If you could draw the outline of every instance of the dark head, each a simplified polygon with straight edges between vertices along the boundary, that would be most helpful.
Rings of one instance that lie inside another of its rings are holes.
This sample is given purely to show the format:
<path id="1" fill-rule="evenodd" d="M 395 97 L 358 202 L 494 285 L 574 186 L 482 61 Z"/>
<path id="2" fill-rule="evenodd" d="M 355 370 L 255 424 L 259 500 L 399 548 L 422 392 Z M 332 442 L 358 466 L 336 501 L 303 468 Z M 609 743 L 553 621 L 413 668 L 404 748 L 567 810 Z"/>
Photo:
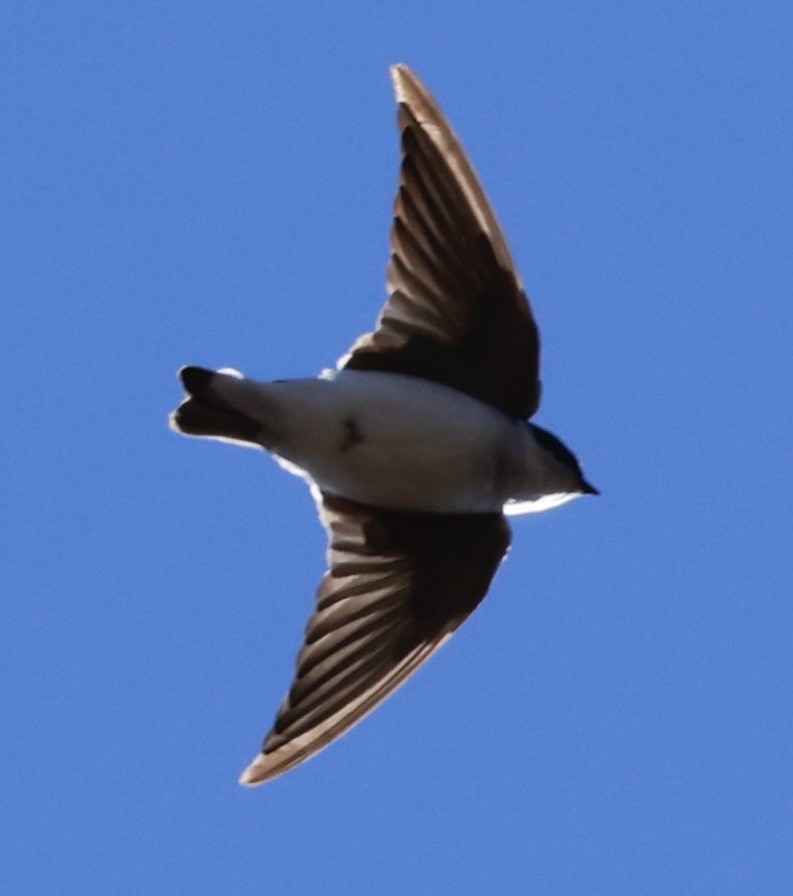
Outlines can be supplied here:
<path id="1" fill-rule="evenodd" d="M 566 482 L 566 491 L 582 494 L 599 495 L 599 491 L 585 480 L 577 458 L 557 437 L 550 432 L 534 424 L 528 424 L 538 446 L 549 455 L 550 462 L 556 467 L 560 475 Z"/>

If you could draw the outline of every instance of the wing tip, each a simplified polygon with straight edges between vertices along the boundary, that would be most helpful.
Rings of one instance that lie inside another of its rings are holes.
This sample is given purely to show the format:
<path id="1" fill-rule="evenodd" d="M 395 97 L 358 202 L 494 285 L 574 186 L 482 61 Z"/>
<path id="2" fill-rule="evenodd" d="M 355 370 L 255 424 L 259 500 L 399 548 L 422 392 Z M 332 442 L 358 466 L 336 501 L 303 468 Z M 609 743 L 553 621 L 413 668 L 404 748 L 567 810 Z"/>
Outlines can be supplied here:
<path id="1" fill-rule="evenodd" d="M 239 784 L 248 787 L 253 787 L 264 783 L 268 780 L 273 777 L 273 771 L 268 765 L 267 756 L 260 752 L 249 765 L 245 769 L 242 773 L 239 779 Z"/>
<path id="2" fill-rule="evenodd" d="M 410 69 L 404 62 L 397 62 L 389 67 L 389 71 L 393 82 L 397 87 L 401 83 L 404 78 L 408 77 L 411 73 Z"/>
<path id="3" fill-rule="evenodd" d="M 396 97 L 398 103 L 404 103 L 408 104 L 415 101 L 417 96 L 421 96 L 426 91 L 417 75 L 413 71 L 407 64 L 400 62 L 391 66 L 389 70 Z"/>

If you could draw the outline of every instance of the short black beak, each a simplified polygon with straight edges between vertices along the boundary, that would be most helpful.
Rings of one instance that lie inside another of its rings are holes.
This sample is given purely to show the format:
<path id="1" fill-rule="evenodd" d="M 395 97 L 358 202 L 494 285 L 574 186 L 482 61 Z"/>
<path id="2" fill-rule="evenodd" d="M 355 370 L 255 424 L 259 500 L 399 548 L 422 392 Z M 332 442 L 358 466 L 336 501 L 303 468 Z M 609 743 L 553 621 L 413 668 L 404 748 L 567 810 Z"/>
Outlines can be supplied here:
<path id="1" fill-rule="evenodd" d="M 582 487 L 581 494 L 600 495 L 600 491 L 585 480 L 582 480 Z"/>

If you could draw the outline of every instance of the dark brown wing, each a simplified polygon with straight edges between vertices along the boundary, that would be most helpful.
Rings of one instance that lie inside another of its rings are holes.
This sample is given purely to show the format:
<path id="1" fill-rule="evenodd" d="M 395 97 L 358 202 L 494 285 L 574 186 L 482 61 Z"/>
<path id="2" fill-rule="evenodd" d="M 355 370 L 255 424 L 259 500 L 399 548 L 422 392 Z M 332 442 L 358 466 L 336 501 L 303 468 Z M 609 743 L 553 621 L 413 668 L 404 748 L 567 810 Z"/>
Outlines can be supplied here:
<path id="1" fill-rule="evenodd" d="M 465 153 L 447 120 L 420 80 L 404 64 L 392 67 L 402 144 L 402 162 L 391 237 L 391 254 L 387 278 L 389 298 L 381 313 L 375 332 L 361 337 L 340 364 L 351 369 L 397 372 L 431 379 L 459 389 L 518 418 L 528 418 L 536 411 L 540 396 L 538 331 L 503 233 Z"/>
<path id="2" fill-rule="evenodd" d="M 280 775 L 316 753 L 351 728 L 395 690 L 445 642 L 481 601 L 510 543 L 510 532 L 501 514 L 426 514 L 384 511 L 323 494 L 318 506 L 329 535 L 329 569 L 319 587 L 315 612 L 308 623 L 304 645 L 297 659 L 296 677 L 260 753 L 242 775 L 241 784 L 258 784 Z"/>

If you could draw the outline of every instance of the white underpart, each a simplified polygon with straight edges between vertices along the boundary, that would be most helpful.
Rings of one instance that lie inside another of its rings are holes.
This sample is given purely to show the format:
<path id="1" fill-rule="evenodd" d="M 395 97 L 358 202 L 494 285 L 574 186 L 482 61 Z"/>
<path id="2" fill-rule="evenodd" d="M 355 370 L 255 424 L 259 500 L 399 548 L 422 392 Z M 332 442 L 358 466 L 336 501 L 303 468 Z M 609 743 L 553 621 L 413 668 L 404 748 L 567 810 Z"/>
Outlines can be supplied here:
<path id="1" fill-rule="evenodd" d="M 511 498 L 506 501 L 503 507 L 503 512 L 508 516 L 515 516 L 530 513 L 543 512 L 561 506 L 579 496 L 579 492 L 558 492 L 542 495 L 535 498 L 522 500 Z"/>
<path id="2" fill-rule="evenodd" d="M 373 506 L 395 509 L 435 512 L 527 512 L 556 505 L 575 495 L 564 489 L 568 484 L 547 455 L 536 444 L 526 425 L 456 390 L 426 380 L 394 374 L 356 371 L 342 371 L 323 378 L 266 383 L 218 375 L 210 388 L 235 409 L 262 422 L 265 429 L 261 444 L 292 472 L 296 472 L 326 491 Z M 546 507 L 531 506 L 537 499 L 544 499 Z"/>

